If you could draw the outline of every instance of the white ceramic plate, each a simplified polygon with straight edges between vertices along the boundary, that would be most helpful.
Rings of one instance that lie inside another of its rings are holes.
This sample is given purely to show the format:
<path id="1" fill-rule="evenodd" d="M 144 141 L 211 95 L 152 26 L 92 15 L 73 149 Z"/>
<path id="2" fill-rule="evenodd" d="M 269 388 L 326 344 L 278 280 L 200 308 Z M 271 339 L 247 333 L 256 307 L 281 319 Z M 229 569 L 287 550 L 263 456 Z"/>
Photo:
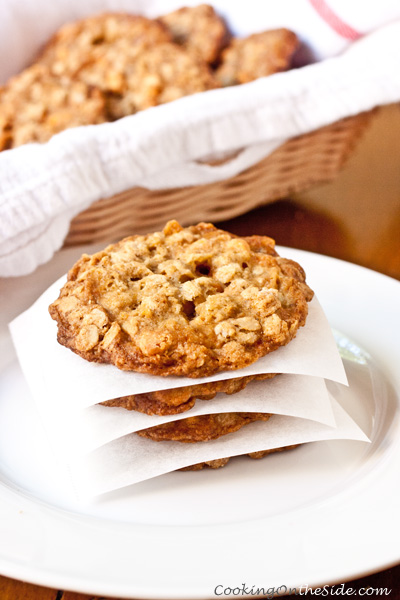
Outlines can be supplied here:
<path id="1" fill-rule="evenodd" d="M 400 560 L 399 526 L 400 480 L 400 366 L 400 284 L 392 279 L 342 261 L 291 249 L 280 249 L 280 253 L 302 263 L 333 327 L 345 335 L 339 337 L 351 385 L 349 389 L 331 385 L 334 394 L 370 436 L 372 444 L 344 441 L 315 443 L 259 461 L 238 457 L 222 470 L 187 473 L 173 473 L 103 497 L 89 505 L 79 505 L 64 491 L 62 477 L 30 402 L 29 395 L 4 331 L 0 340 L 9 360 L 3 360 L 0 378 L 0 572 L 5 575 L 56 588 L 117 597 L 196 599 L 229 594 L 229 589 L 251 592 L 290 588 L 340 582 L 390 566 Z M 5 281 L 0 296 L 9 318 L 24 308 L 75 258 L 69 250 L 30 277 Z"/>

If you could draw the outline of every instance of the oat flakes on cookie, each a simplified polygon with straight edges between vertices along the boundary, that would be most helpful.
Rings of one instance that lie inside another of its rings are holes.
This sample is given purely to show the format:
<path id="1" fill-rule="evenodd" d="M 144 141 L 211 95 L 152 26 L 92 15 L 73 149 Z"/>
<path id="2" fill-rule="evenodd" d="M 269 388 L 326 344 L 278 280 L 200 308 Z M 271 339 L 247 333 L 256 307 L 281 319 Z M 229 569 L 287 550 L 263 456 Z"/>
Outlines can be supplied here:
<path id="1" fill-rule="evenodd" d="M 202 4 L 191 7 L 183 7 L 163 16 L 159 19 L 168 29 L 173 37 L 173 41 L 183 46 L 187 49 L 195 53 L 208 63 L 212 64 L 216 62 L 222 49 L 227 45 L 230 39 L 230 34 L 224 20 L 217 14 L 212 6 L 206 4 Z"/>
<path id="2" fill-rule="evenodd" d="M 261 77 L 268 76 L 277 72 L 284 71 L 290 68 L 292 58 L 299 45 L 298 38 L 292 31 L 283 28 L 254 34 L 246 38 L 236 38 L 232 40 L 227 48 L 222 52 L 221 63 L 216 72 L 216 76 L 223 86 L 230 86 L 249 82 Z"/>
<path id="3" fill-rule="evenodd" d="M 29 142 L 46 142 L 55 134 L 66 129 L 83 125 L 103 123 L 106 119 L 105 108 L 105 99 L 100 91 L 91 87 L 80 81 L 72 80 L 66 77 L 58 78 L 53 76 L 45 65 L 35 64 L 10 80 L 4 88 L 0 90 L 0 150 L 16 147 Z"/>
<path id="4" fill-rule="evenodd" d="M 205 383 L 158 391 L 127 396 L 102 402 L 103 406 L 123 408 L 127 410 L 133 410 L 151 415 L 158 415 L 162 416 L 166 415 L 179 414 L 188 410 L 194 406 L 197 399 L 202 400 L 210 400 L 214 398 L 217 393 L 224 393 L 230 395 L 237 393 L 246 387 L 248 383 L 254 380 L 261 380 L 273 378 L 275 374 L 268 373 Z"/>
<path id="5" fill-rule="evenodd" d="M 288 343 L 305 323 L 308 311 L 307 304 L 314 294 L 306 284 L 304 271 L 296 262 L 277 256 L 272 239 L 260 236 L 238 237 L 204 222 L 184 229 L 175 221 L 170 221 L 161 232 L 129 237 L 91 256 L 84 255 L 70 271 L 58 298 L 49 308 L 51 316 L 58 322 L 58 341 L 87 360 L 115 364 L 118 368 L 159 375 L 185 375 L 191 377 L 209 376 L 220 371 L 239 369 L 252 363 L 262 356 Z"/>

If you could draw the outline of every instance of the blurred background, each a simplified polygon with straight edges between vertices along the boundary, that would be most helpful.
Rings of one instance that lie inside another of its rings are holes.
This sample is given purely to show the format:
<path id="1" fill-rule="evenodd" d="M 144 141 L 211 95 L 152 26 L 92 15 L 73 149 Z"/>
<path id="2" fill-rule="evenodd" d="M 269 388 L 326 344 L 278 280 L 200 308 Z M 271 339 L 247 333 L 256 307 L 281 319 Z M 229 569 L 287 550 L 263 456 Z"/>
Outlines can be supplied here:
<path id="1" fill-rule="evenodd" d="M 334 181 L 314 186 L 303 192 L 293 194 L 287 199 L 275 202 L 236 219 L 224 222 L 220 225 L 238 234 L 265 233 L 275 238 L 278 244 L 317 252 L 352 262 L 381 272 L 400 280 L 400 105 L 382 106 L 373 117 L 344 167 Z"/>

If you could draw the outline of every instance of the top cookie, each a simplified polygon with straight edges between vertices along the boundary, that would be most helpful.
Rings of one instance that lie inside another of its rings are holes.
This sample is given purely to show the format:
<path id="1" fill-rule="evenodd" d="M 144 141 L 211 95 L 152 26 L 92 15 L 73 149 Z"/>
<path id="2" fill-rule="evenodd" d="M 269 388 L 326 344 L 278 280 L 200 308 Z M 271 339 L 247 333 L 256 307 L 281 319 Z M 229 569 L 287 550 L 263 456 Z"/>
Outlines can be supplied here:
<path id="1" fill-rule="evenodd" d="M 51 316 L 58 322 L 58 341 L 86 359 L 92 361 L 111 363 L 122 369 L 162 375 L 208 376 L 220 371 L 239 369 L 252 363 L 262 356 L 289 342 L 307 319 L 307 303 L 314 294 L 306 284 L 304 272 L 297 263 L 280 257 L 275 253 L 273 240 L 267 237 L 255 236 L 240 238 L 204 222 L 184 229 L 176 221 L 170 221 L 161 233 L 129 237 L 91 256 L 84 255 L 71 270 L 58 298 L 49 308 Z"/>

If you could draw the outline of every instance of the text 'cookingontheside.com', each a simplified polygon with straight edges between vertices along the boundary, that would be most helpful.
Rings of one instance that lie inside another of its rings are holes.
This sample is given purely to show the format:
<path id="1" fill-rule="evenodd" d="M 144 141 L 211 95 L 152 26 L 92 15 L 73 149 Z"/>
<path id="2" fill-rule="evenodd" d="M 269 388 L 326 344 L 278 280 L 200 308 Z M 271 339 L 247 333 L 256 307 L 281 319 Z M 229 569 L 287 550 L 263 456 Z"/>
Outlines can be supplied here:
<path id="1" fill-rule="evenodd" d="M 254 585 L 250 586 L 244 583 L 239 586 L 233 587 L 220 584 L 215 587 L 213 591 L 215 596 L 220 597 L 230 597 L 228 596 L 243 597 L 250 596 L 269 599 L 285 596 L 308 596 L 309 598 L 318 597 L 347 597 L 351 596 L 360 597 L 389 596 L 393 590 L 384 587 L 375 588 L 373 587 L 364 587 L 357 589 L 351 587 L 347 587 L 344 583 L 332 586 L 326 585 L 322 587 L 312 587 L 305 585 L 295 588 L 289 587 L 285 585 L 281 585 L 277 587 L 262 587 Z"/>

